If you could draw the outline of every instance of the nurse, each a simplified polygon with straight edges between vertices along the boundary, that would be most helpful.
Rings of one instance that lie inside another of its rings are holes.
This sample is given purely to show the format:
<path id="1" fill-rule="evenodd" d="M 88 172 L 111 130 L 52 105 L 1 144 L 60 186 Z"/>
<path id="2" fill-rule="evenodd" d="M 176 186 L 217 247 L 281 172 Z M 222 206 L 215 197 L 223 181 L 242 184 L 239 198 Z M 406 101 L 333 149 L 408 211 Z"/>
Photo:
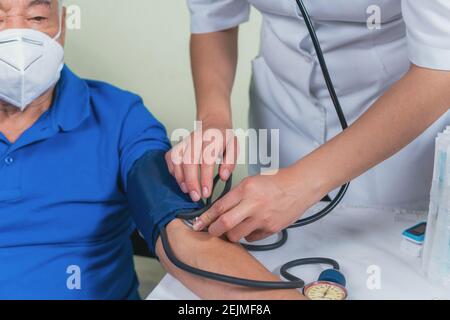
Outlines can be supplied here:
<path id="1" fill-rule="evenodd" d="M 304 1 L 313 19 L 339 98 L 350 127 L 342 132 L 322 76 L 309 34 L 294 0 L 188 0 L 192 18 L 191 57 L 197 101 L 198 120 L 202 121 L 203 131 L 211 128 L 223 131 L 232 127 L 230 96 L 236 71 L 239 25 L 247 21 L 252 5 L 263 15 L 260 54 L 253 62 L 253 74 L 250 92 L 250 109 L 249 124 L 252 129 L 280 129 L 280 170 L 274 175 L 257 175 L 260 166 L 250 167 L 253 176 L 245 179 L 196 222 L 195 229 L 200 230 L 208 226 L 210 233 L 217 236 L 225 235 L 232 241 L 261 239 L 281 230 L 300 218 L 307 209 L 341 185 L 353 179 L 343 203 L 347 205 L 416 210 L 427 208 L 432 172 L 434 137 L 450 120 L 447 111 L 450 104 L 450 1 L 384 0 L 324 0 Z M 202 153 L 184 154 L 181 163 L 173 160 L 181 148 L 177 145 L 166 157 L 170 171 L 176 178 L 182 190 L 195 201 L 210 195 L 213 175 L 213 165 L 197 164 Z M 220 165 L 219 171 L 222 179 L 227 180 L 234 168 L 233 162 Z M 235 141 L 230 136 L 216 154 L 226 156 Z"/>

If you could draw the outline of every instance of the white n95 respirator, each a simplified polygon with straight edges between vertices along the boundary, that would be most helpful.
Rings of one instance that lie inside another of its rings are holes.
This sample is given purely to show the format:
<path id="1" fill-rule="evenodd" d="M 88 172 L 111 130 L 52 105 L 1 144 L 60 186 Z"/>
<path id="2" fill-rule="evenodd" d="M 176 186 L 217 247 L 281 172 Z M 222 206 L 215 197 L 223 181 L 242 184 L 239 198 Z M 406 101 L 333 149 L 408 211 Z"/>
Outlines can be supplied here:
<path id="1" fill-rule="evenodd" d="M 44 93 L 52 86 L 58 82 L 64 62 L 64 49 L 56 40 L 60 37 L 60 32 L 53 38 L 42 32 L 31 29 L 8 29 L 0 32 L 0 100 L 4 101 L 23 110 L 33 101 Z"/>

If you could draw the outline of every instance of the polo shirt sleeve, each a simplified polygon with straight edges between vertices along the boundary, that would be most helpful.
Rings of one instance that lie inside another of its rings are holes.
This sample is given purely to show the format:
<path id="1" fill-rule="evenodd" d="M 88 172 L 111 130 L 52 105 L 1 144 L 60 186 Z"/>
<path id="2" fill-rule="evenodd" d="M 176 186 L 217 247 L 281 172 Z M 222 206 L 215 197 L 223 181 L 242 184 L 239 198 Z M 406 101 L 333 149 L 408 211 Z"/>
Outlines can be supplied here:
<path id="1" fill-rule="evenodd" d="M 421 67 L 439 70 L 450 70 L 450 0 L 428 0 L 424 1 L 418 0 L 402 0 L 402 10 L 407 29 L 407 34 L 409 54 L 410 61 L 414 64 Z"/>
<path id="2" fill-rule="evenodd" d="M 145 106 L 141 98 L 135 97 L 122 122 L 119 144 L 119 151 L 121 175 L 121 181 L 125 192 L 127 189 L 127 176 L 136 161 L 143 156 L 146 152 L 157 150 L 164 151 L 168 151 L 171 146 L 167 136 L 166 129 L 151 113 Z"/>
<path id="3" fill-rule="evenodd" d="M 195 34 L 202 33 L 208 33 L 220 31 L 235 27 L 249 20 L 250 10 L 250 5 L 248 0 L 187 0 L 191 15 L 191 32 Z"/>

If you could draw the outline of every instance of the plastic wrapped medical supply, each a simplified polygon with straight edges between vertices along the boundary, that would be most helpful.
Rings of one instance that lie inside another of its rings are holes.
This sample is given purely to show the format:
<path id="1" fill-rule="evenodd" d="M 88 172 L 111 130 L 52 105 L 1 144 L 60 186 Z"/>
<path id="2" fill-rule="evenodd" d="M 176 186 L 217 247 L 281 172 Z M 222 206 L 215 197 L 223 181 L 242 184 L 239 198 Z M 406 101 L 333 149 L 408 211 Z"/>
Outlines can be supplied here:
<path id="1" fill-rule="evenodd" d="M 423 270 L 431 280 L 450 287 L 450 127 L 446 127 L 448 128 L 436 138 L 435 155 L 432 188 L 431 187 L 429 212 L 422 259 L 423 259 Z"/>

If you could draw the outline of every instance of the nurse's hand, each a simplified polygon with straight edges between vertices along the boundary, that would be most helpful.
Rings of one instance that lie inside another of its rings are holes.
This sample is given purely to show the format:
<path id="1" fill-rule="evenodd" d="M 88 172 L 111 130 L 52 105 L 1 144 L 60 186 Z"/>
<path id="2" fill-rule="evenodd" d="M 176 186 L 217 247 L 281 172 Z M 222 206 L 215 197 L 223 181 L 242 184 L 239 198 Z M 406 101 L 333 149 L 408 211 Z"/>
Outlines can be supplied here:
<path id="1" fill-rule="evenodd" d="M 230 124 L 216 121 L 214 124 L 202 123 L 202 128 L 194 132 L 170 150 L 166 155 L 166 161 L 170 172 L 176 179 L 182 191 L 190 195 L 191 199 L 196 202 L 202 198 L 208 198 L 211 194 L 213 184 L 215 165 L 220 159 L 219 174 L 223 181 L 227 181 L 235 168 L 237 156 L 237 140 L 232 130 Z"/>
<path id="2" fill-rule="evenodd" d="M 273 175 L 269 175 L 249 177 L 245 179 L 225 196 L 214 204 L 212 208 L 201 216 L 194 225 L 195 230 L 200 231 L 207 227 L 210 234 L 216 236 L 226 236 L 231 242 L 237 242 L 244 238 L 248 241 L 255 241 L 263 239 L 286 228 L 301 217 L 306 210 L 322 198 L 319 188 L 315 186 L 316 182 L 307 177 L 292 171 L 292 168 L 286 168 Z"/>

